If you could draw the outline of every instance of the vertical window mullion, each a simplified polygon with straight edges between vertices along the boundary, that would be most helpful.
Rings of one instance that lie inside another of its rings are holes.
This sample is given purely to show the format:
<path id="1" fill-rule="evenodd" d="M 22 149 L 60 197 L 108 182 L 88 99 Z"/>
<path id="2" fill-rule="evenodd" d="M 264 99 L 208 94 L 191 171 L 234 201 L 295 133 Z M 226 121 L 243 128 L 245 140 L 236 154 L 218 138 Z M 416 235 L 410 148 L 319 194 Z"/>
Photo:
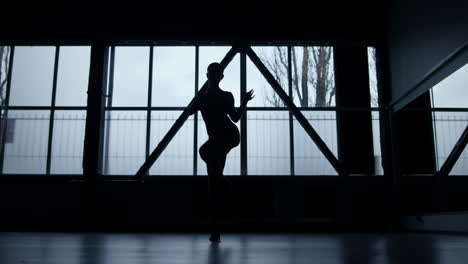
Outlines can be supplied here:
<path id="1" fill-rule="evenodd" d="M 107 108 L 113 107 L 112 106 L 113 89 L 114 83 L 114 78 L 115 50 L 115 46 L 111 46 L 110 49 L 110 55 L 108 75 L 109 75 L 108 82 L 108 88 L 106 98 L 107 96 Z M 111 116 L 110 111 L 112 110 L 106 110 L 105 113 L 107 120 L 105 126 L 106 127 L 105 132 L 106 133 L 104 138 L 105 142 L 104 145 L 105 147 L 103 156 L 105 157 L 104 164 L 104 175 L 108 173 L 109 165 L 109 153 L 110 131 Z"/>
<path id="2" fill-rule="evenodd" d="M 153 77 L 154 46 L 150 46 L 149 49 L 150 49 L 149 60 L 149 65 L 148 86 L 148 92 L 147 107 L 146 138 L 145 155 L 145 159 L 149 157 L 150 151 L 150 144 L 151 122 L 151 115 L 152 99 Z M 148 175 L 149 173 L 149 169 L 147 173 Z"/>
<path id="3" fill-rule="evenodd" d="M 294 137 L 293 116 L 291 111 L 287 111 L 289 112 L 289 119 L 290 149 L 290 172 L 291 176 L 295 176 L 295 170 L 294 149 Z M 292 57 L 291 59 L 292 50 L 291 52 L 292 47 L 288 46 L 288 77 L 288 91 L 289 95 L 293 100 L 292 79 Z"/>
<path id="4" fill-rule="evenodd" d="M 0 173 L 4 174 L 3 173 L 4 161 L 4 157 L 5 147 L 8 118 L 9 101 L 10 95 L 11 79 L 13 67 L 14 51 L 15 47 L 11 45 L 10 50 L 11 48 L 8 65 L 7 82 L 5 100 L 4 109 L 4 120 L 3 131 L 1 131 L 2 135 L 1 139 L 2 139 L 1 145 L 0 158 Z"/>
<path id="5" fill-rule="evenodd" d="M 56 92 L 57 88 L 58 68 L 60 50 L 60 46 L 56 46 L 55 58 L 54 67 L 53 83 L 52 90 L 51 107 L 49 121 L 49 129 L 48 146 L 47 157 L 46 170 L 46 174 L 50 174 L 51 168 L 52 143 L 53 139 L 53 132 L 54 122 L 55 108 Z"/>
<path id="6" fill-rule="evenodd" d="M 198 141 L 198 110 L 194 115 L 194 135 L 193 156 L 193 175 L 197 177 L 198 169 L 198 163 L 197 165 L 198 159 L 198 153 L 197 149 Z M 195 46 L 195 86 L 194 91 L 195 95 L 197 94 L 199 85 L 199 46 Z"/>
<path id="7" fill-rule="evenodd" d="M 247 118 L 248 110 L 246 109 L 244 114 L 241 118 L 241 155 L 241 175 L 245 177 L 248 173 L 247 160 Z M 240 70 L 241 74 L 240 79 L 241 77 L 240 88 L 240 102 L 242 105 L 242 99 L 247 89 L 246 84 L 247 77 L 246 66 L 246 56 L 245 52 L 240 52 Z"/>

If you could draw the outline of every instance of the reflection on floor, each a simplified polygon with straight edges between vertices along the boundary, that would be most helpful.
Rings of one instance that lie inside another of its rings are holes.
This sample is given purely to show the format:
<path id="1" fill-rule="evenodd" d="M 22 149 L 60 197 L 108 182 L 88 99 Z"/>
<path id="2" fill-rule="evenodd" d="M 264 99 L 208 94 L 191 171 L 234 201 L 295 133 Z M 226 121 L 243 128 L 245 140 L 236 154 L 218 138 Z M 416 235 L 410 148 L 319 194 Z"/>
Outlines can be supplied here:
<path id="1" fill-rule="evenodd" d="M 0 263 L 72 263 L 89 264 L 110 263 L 114 264 L 123 263 L 208 263 L 212 264 L 219 263 L 318 263 L 322 264 L 333 263 L 389 263 L 410 264 L 468 263 L 468 236 L 424 233 L 368 234 L 224 234 L 220 245 L 209 244 L 207 234 L 108 234 L 86 233 L 0 233 Z"/>

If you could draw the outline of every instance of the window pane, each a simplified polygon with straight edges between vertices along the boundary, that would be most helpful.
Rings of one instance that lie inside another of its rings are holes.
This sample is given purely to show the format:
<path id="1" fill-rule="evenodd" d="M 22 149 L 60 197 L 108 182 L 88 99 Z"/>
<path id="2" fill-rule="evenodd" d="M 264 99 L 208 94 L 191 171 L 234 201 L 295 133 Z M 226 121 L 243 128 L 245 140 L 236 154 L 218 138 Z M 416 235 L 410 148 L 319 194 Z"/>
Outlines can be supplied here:
<path id="1" fill-rule="evenodd" d="M 437 162 L 438 170 L 442 166 L 463 132 L 468 122 L 468 112 L 439 112 L 435 111 L 433 115 L 435 135 L 435 140 L 437 156 Z M 464 108 L 468 108 L 468 104 L 466 98 L 468 94 L 466 87 L 468 84 L 468 63 L 447 77 L 432 88 L 432 97 L 433 107 Z M 449 175 L 468 175 L 468 152 L 466 146 L 465 148 Z"/>
<path id="2" fill-rule="evenodd" d="M 294 120 L 294 149 L 295 171 L 295 175 L 337 175 L 337 173 L 310 137 L 299 123 L 298 121 Z M 336 113 L 333 111 L 302 111 L 303 114 L 309 122 L 336 157 L 337 157 L 337 143 L 336 120 Z"/>
<path id="3" fill-rule="evenodd" d="M 283 102 L 254 64 L 248 58 L 247 63 L 247 90 L 253 89 L 255 94 L 253 100 L 249 102 L 249 106 L 253 106 L 260 107 L 264 106 L 271 107 L 285 107 Z M 268 69 L 286 92 L 288 95 L 288 74 L 287 70 L 288 64 L 288 56 L 286 47 L 254 47 L 253 49 Z"/>
<path id="4" fill-rule="evenodd" d="M 174 137 L 162 154 L 150 169 L 150 175 L 193 175 L 193 150 L 194 144 L 193 140 L 194 136 L 193 117 L 191 115 Z M 153 151 L 175 122 L 182 112 L 183 111 L 153 111 L 151 114 L 151 125 L 150 152 Z"/>
<path id="5" fill-rule="evenodd" d="M 86 111 L 55 111 L 54 116 L 54 123 L 53 136 L 51 160 L 51 174 L 82 174 L 82 167 L 83 152 L 86 116 Z"/>
<path id="6" fill-rule="evenodd" d="M 466 127 L 468 123 L 468 112 L 434 112 L 435 139 L 437 156 L 437 165 L 439 170 L 448 157 L 450 153 Z M 450 173 L 450 175 L 468 175 L 468 154 L 466 146 L 465 149 L 459 159 Z"/>
<path id="7" fill-rule="evenodd" d="M 467 176 L 468 174 L 468 149 L 466 146 L 465 148 L 461 155 L 455 164 L 452 170 L 449 175 L 450 176 Z M 468 122 L 468 118 L 465 119 L 465 125 L 467 120 Z"/>
<path id="8" fill-rule="evenodd" d="M 370 91 L 371 103 L 371 107 L 378 107 L 378 90 L 376 62 L 376 52 L 375 48 L 371 47 L 368 47 L 368 63 L 369 81 Z"/>
<path id="9" fill-rule="evenodd" d="M 155 47 L 154 50 L 153 83 L 152 106 L 178 106 L 185 107 L 193 99 L 195 92 L 195 47 Z"/>
<path id="10" fill-rule="evenodd" d="M 146 127 L 147 111 L 106 111 L 105 124 L 104 159 L 103 157 L 104 165 L 104 174 L 115 175 L 134 175 L 143 163 L 145 159 L 146 133 Z"/>
<path id="11" fill-rule="evenodd" d="M 333 49 L 332 47 L 320 46 L 316 46 L 312 47 L 292 47 L 292 69 L 293 95 L 296 106 L 309 107 L 322 107 L 335 106 L 335 92 L 334 72 Z M 308 69 L 305 71 L 302 69 Z"/>
<path id="12" fill-rule="evenodd" d="M 201 158 L 199 154 L 199 150 L 202 145 L 208 140 L 208 137 L 205 124 L 200 113 L 198 116 L 198 132 L 197 161 L 197 175 L 207 175 L 207 171 L 206 164 Z M 240 145 L 231 150 L 227 155 L 226 164 L 224 170 L 224 175 L 239 176 L 240 174 Z M 240 132 L 240 122 L 234 124 L 239 128 Z"/>
<path id="13" fill-rule="evenodd" d="M 224 72 L 224 79 L 221 81 L 220 86 L 221 89 L 232 93 L 234 97 L 236 106 L 240 106 L 240 60 L 238 55 L 236 55 L 227 67 Z M 231 47 L 200 47 L 199 52 L 199 84 L 201 89 L 203 84 L 207 81 L 206 72 L 207 74 L 207 67 L 213 62 L 220 62 L 225 56 Z"/>
<path id="14" fill-rule="evenodd" d="M 9 46 L 0 46 L 0 89 L 1 95 L 0 100 L 0 104 L 3 108 L 4 105 L 5 104 L 4 99 L 6 98 L 7 78 L 9 70 L 10 57 L 11 49 Z M 1 116 L 3 120 L 3 113 L 2 111 L 2 115 Z"/>
<path id="15" fill-rule="evenodd" d="M 380 115 L 378 111 L 373 111 L 371 112 L 372 116 L 372 120 L 373 138 L 374 159 L 375 171 L 375 175 L 383 175 L 382 156 L 381 152 L 380 135 Z"/>
<path id="16" fill-rule="evenodd" d="M 35 174 L 44 174 L 46 171 L 46 166 L 48 143 L 48 138 L 50 111 L 34 110 L 36 111 L 18 111 L 10 110 L 8 113 L 8 133 L 12 135 L 11 140 L 7 140 L 5 145 L 4 168 L 4 173 Z"/>
<path id="17" fill-rule="evenodd" d="M 55 52 L 55 47 L 15 47 L 10 98 L 10 105 L 20 106 L 49 106 L 51 103 L 51 99 L 53 80 Z"/>
<path id="18" fill-rule="evenodd" d="M 432 88 L 433 94 L 433 107 L 449 107 L 464 108 L 468 108 L 468 88 L 467 90 L 468 82 L 468 64 L 467 64 L 440 82 Z"/>
<path id="19" fill-rule="evenodd" d="M 249 111 L 247 117 L 248 170 L 248 175 L 290 175 L 290 164 L 289 113 L 286 111 Z"/>
<path id="20" fill-rule="evenodd" d="M 10 58 L 11 48 L 8 46 L 0 46 L 0 130 L 0 142 L 3 142 L 3 128 L 6 119 L 4 110 L 5 104 L 6 92 L 8 84 L 7 79 L 8 78 Z"/>
<path id="21" fill-rule="evenodd" d="M 87 93 L 90 62 L 90 47 L 60 47 L 59 61 L 57 81 L 56 102 L 56 106 L 86 106 L 87 102 Z"/>
<path id="22" fill-rule="evenodd" d="M 149 47 L 115 47 L 115 54 L 114 77 L 113 97 L 112 106 L 147 106 L 149 69 Z"/>

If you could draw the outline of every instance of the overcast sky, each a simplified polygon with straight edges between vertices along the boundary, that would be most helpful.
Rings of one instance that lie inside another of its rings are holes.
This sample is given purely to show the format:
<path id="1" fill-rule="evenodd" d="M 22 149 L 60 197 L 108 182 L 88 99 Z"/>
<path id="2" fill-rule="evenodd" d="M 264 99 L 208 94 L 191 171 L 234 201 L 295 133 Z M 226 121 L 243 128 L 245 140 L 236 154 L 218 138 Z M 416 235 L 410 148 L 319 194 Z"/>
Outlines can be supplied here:
<path id="1" fill-rule="evenodd" d="M 448 77 L 443 80 L 433 87 L 433 99 L 435 107 L 449 107 L 468 108 L 468 64 L 459 69 Z"/>

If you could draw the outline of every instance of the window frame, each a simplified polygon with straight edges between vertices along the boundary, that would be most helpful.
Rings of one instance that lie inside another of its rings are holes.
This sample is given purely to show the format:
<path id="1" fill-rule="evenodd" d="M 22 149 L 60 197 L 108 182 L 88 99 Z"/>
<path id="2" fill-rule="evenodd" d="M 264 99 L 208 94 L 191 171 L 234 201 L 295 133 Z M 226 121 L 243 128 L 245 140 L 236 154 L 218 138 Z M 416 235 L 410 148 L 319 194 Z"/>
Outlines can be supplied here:
<path id="1" fill-rule="evenodd" d="M 152 151 L 150 148 L 151 112 L 156 111 L 183 111 L 185 106 L 164 107 L 152 106 L 154 55 L 154 51 L 155 47 L 163 46 L 183 47 L 187 46 L 195 48 L 195 59 L 194 63 L 195 69 L 194 95 L 196 94 L 200 85 L 199 74 L 200 53 L 199 51 L 200 47 L 225 46 L 230 46 L 230 43 L 194 42 L 163 42 L 123 43 L 115 42 L 108 45 L 110 52 L 110 62 L 109 66 L 113 69 L 115 61 L 115 47 L 133 46 L 148 47 L 150 51 L 149 54 L 149 69 L 147 89 L 148 94 L 147 105 L 142 107 L 112 106 L 112 99 L 110 105 L 106 102 L 104 111 L 139 111 L 147 111 L 145 156 L 148 157 Z M 51 110 L 49 125 L 48 146 L 46 170 L 46 175 L 50 175 L 52 154 L 52 145 L 54 121 L 54 115 L 56 110 L 87 110 L 86 106 L 55 106 L 57 84 L 58 66 L 60 54 L 60 47 L 65 46 L 90 46 L 88 45 L 34 45 L 37 46 L 54 46 L 56 50 L 54 61 L 54 70 L 51 106 L 8 106 L 8 100 L 5 109 L 5 116 L 8 112 L 8 109 L 15 110 Z M 241 139 L 240 152 L 241 154 L 240 175 L 244 176 L 248 176 L 247 160 L 248 156 L 247 149 L 247 113 L 250 111 L 288 111 L 287 107 L 251 107 L 247 106 L 246 112 L 241 120 Z M 288 60 L 288 74 L 287 93 L 290 97 L 293 93 L 292 82 L 292 72 L 291 53 L 292 47 L 312 46 L 327 46 L 334 48 L 334 44 L 324 43 L 279 43 L 252 43 L 251 47 L 272 47 L 279 46 L 287 48 Z M 289 130 L 290 174 L 277 176 L 295 176 L 294 147 L 294 116 L 289 112 Z M 198 168 L 198 127 L 199 114 L 195 113 L 194 117 L 193 162 L 193 176 L 199 175 Z M 247 79 L 246 53 L 239 53 L 240 57 L 241 88 L 240 97 L 245 92 Z M 338 106 L 320 107 L 299 107 L 297 108 L 302 111 L 337 111 Z M 3 175 L 3 168 L 4 150 L 5 142 L 1 142 L 0 171 Z M 23 46 L 21 45 L 11 45 L 10 64 L 13 64 L 15 46 Z M 7 92 L 9 94 L 11 79 L 12 66 L 10 68 Z M 81 176 L 81 174 L 65 174 L 68 176 Z M 380 110 L 379 108 L 371 107 L 372 111 Z M 113 70 L 109 70 L 109 75 L 113 75 Z M 103 177 L 108 178 L 115 175 L 106 175 Z M 155 177 L 164 175 L 150 175 Z M 313 176 L 326 176 L 324 175 L 310 175 Z M 113 77 L 108 79 L 112 82 Z M 121 175 L 117 179 L 122 179 Z M 52 174 L 55 176 L 61 174 Z M 109 82 L 108 86 L 112 86 Z"/>
<path id="2" fill-rule="evenodd" d="M 57 45 L 59 44 L 52 45 L 43 44 L 39 45 L 5 45 L 10 47 L 11 51 L 10 53 L 8 79 L 5 104 L 4 109 L 4 115 L 7 119 L 9 110 L 46 110 L 50 111 L 48 132 L 47 139 L 47 153 L 45 171 L 44 173 L 24 174 L 13 174 L 16 175 L 35 175 L 58 176 L 63 174 L 51 174 L 52 154 L 53 135 L 54 127 L 55 111 L 66 110 L 79 110 L 86 111 L 87 107 L 85 106 L 56 106 L 57 85 L 59 61 L 60 57 L 60 48 L 69 46 L 72 47 L 91 47 L 88 45 Z M 11 90 L 11 84 L 14 60 L 15 58 L 15 47 L 32 47 L 30 46 L 41 47 L 55 47 L 52 85 L 52 91 L 51 102 L 49 106 L 10 106 L 9 102 Z M 0 156 L 0 174 L 5 175 L 4 170 L 5 146 L 5 139 L 2 137 Z M 64 174 L 64 175 L 71 177 L 81 176 L 82 174 Z M 3 134 L 7 128 L 7 123 L 2 129 L 4 129 Z"/>

